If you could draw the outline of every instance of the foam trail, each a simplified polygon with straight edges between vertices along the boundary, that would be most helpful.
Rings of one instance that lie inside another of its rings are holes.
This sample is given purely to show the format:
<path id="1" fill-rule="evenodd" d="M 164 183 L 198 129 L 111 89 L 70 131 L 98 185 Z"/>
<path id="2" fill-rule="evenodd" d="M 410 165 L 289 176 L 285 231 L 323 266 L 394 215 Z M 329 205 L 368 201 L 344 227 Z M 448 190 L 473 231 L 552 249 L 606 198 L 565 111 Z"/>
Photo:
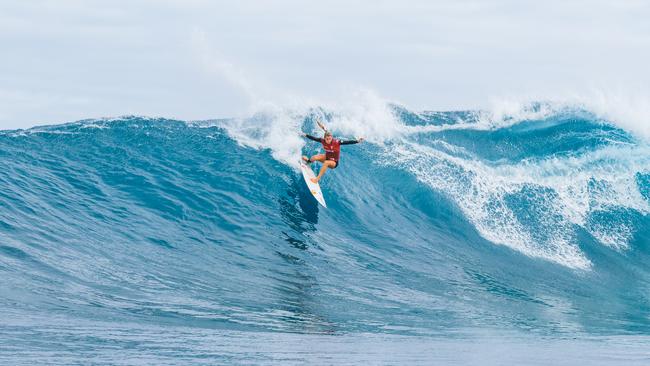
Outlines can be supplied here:
<path id="1" fill-rule="evenodd" d="M 403 143 L 392 148 L 386 154 L 384 161 L 390 161 L 389 156 L 396 157 L 395 163 L 411 172 L 420 181 L 450 196 L 483 237 L 492 242 L 506 245 L 527 255 L 547 259 L 574 268 L 587 269 L 592 265 L 571 239 L 571 227 L 555 220 L 551 222 L 537 222 L 554 228 L 548 237 L 535 237 L 535 232 L 540 228 L 532 228 L 521 222 L 507 201 L 508 196 L 518 194 L 524 188 L 526 183 L 533 183 L 533 178 L 514 182 L 510 181 L 511 176 L 503 174 L 478 162 L 454 157 L 423 146 L 411 143 Z M 553 201 L 553 197 L 543 197 L 542 199 Z M 543 219 L 550 220 L 550 216 L 541 215 Z"/>

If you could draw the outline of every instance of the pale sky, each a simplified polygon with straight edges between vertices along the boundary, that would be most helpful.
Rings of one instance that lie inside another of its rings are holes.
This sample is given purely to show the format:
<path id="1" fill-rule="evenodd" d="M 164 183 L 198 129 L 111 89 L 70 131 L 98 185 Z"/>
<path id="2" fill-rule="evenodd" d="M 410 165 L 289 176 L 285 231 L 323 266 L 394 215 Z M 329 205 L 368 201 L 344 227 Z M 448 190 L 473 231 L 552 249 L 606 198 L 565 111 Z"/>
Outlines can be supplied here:
<path id="1" fill-rule="evenodd" d="M 495 97 L 519 95 L 554 96 L 591 89 L 644 90 L 650 85 L 650 1 L 527 1 L 505 0 L 479 1 L 452 0 L 436 1 L 297 1 L 105 0 L 0 0 L 0 129 L 5 129 L 131 114 L 192 120 L 240 116 L 250 112 L 253 104 L 268 101 L 278 103 L 302 98 L 316 100 L 340 97 L 345 89 L 363 88 L 416 110 L 479 109 Z"/>

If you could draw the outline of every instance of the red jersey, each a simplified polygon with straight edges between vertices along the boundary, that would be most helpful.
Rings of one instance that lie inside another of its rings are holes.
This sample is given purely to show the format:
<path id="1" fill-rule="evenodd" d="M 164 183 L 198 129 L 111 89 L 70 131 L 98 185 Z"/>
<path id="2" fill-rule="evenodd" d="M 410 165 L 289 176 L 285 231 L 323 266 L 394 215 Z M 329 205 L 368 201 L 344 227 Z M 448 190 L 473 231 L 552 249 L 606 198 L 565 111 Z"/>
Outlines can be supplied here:
<path id="1" fill-rule="evenodd" d="M 336 162 L 340 161 L 339 160 L 340 154 L 340 148 L 341 144 L 340 140 L 336 139 L 333 138 L 330 143 L 326 143 L 324 137 L 321 141 L 323 147 L 326 153 L 326 160 L 332 160 Z"/>

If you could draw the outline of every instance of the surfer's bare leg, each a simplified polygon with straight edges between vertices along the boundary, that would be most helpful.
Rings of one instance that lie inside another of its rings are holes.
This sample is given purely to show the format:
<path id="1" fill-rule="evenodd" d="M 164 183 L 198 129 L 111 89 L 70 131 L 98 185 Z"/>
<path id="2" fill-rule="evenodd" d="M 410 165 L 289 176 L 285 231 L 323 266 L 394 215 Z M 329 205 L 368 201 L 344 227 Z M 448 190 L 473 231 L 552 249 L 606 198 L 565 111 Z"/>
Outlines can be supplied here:
<path id="1" fill-rule="evenodd" d="M 304 157 L 303 155 L 303 160 L 306 162 L 312 162 L 316 161 L 323 162 L 325 161 L 325 154 L 318 154 L 313 156 L 308 160 L 305 155 Z"/>
<path id="2" fill-rule="evenodd" d="M 326 160 L 328 161 L 324 161 L 319 173 L 317 177 L 313 178 L 310 180 L 314 183 L 318 183 L 318 182 L 324 174 L 328 168 L 336 166 L 336 162 L 332 160 Z"/>

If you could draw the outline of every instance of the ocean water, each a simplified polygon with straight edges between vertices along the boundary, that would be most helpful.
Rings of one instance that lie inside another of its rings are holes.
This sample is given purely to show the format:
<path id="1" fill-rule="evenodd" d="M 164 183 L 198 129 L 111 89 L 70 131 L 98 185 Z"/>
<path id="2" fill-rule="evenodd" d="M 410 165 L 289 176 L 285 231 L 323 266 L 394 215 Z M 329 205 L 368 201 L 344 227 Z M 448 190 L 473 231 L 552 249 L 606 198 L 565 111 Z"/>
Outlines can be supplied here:
<path id="1" fill-rule="evenodd" d="M 90 120 L 0 132 L 0 358 L 1 364 L 535 364 L 648 365 L 650 359 L 650 145 L 643 133 L 584 108 L 533 103 L 505 115 L 481 111 L 415 112 L 393 105 L 357 110 L 265 110 L 246 118 L 199 121 L 182 121 L 132 116 Z M 321 208 L 306 189 L 297 164 L 300 155 L 319 153 L 319 145 L 299 137 L 301 132 L 316 133 L 314 120 L 321 117 L 338 137 L 366 136 L 362 144 L 343 146 L 340 167 L 327 173 L 320 184 L 329 208 Z"/>

